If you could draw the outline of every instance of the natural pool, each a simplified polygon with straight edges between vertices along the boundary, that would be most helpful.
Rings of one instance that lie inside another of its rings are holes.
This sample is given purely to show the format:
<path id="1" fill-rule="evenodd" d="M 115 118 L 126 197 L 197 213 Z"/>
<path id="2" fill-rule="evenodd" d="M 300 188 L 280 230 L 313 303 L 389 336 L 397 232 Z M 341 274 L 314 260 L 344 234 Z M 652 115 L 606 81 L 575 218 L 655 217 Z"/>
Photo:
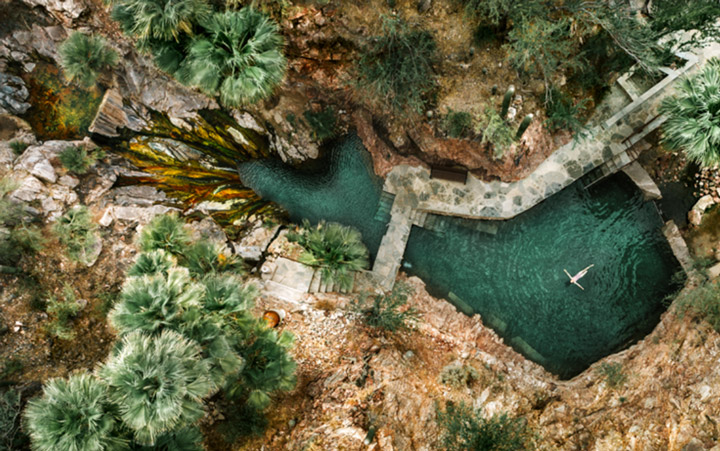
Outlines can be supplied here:
<path id="1" fill-rule="evenodd" d="M 602 357 L 623 348 L 650 332 L 664 310 L 663 298 L 673 290 L 671 279 L 679 267 L 659 228 L 662 224 L 654 205 L 643 201 L 639 192 L 624 175 L 617 175 L 587 190 L 575 184 L 512 220 L 492 222 L 442 218 L 435 231 L 413 227 L 405 254 L 405 271 L 423 278 L 432 294 L 468 305 L 517 350 L 563 378 L 574 376 Z M 357 227 L 374 256 L 385 230 L 386 223 L 376 218 L 383 181 L 373 175 L 368 154 L 357 137 L 349 137 L 336 145 L 323 160 L 314 163 L 314 168 L 298 170 L 274 161 L 254 161 L 240 166 L 241 179 L 262 196 L 285 207 L 294 221 L 302 219 L 336 221 Z M 595 265 L 580 282 L 585 290 L 569 284 L 564 268 L 572 274 L 591 264 Z"/>

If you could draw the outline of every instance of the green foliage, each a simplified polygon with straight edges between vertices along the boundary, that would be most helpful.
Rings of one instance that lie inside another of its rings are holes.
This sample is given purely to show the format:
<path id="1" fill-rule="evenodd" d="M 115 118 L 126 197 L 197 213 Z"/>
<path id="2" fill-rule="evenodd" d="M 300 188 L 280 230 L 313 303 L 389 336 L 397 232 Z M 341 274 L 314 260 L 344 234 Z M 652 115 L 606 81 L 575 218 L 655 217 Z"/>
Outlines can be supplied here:
<path id="1" fill-rule="evenodd" d="M 316 112 L 312 110 L 307 110 L 302 114 L 312 129 L 315 139 L 319 141 L 324 141 L 332 138 L 336 136 L 336 119 L 334 110 L 330 105 L 323 110 Z"/>
<path id="2" fill-rule="evenodd" d="M 707 62 L 702 71 L 691 77 L 683 79 L 677 86 L 677 95 L 664 99 L 659 111 L 669 118 L 663 126 L 662 142 L 672 149 L 682 149 L 689 159 L 707 167 L 720 163 L 720 59 L 714 58 Z"/>
<path id="3" fill-rule="evenodd" d="M 547 96 L 546 110 L 547 118 L 544 125 L 551 131 L 555 132 L 562 129 L 571 131 L 578 136 L 584 134 L 587 128 L 580 119 L 586 109 L 590 99 L 583 99 L 576 102 L 567 92 L 551 87 L 550 92 Z"/>
<path id="4" fill-rule="evenodd" d="M 448 451 L 512 451 L 533 450 L 533 433 L 527 426 L 524 419 L 508 417 L 506 414 L 494 415 L 488 419 L 484 418 L 479 411 L 475 412 L 468 406 L 463 403 L 456 405 L 449 402 L 445 411 L 438 411 L 437 422 L 443 430 L 442 445 Z"/>
<path id="5" fill-rule="evenodd" d="M 0 382 L 9 380 L 11 378 L 22 371 L 25 366 L 23 362 L 20 358 L 11 358 L 3 362 L 0 371 Z"/>
<path id="6" fill-rule="evenodd" d="M 254 103 L 269 96 L 282 80 L 286 70 L 287 62 L 282 52 L 283 41 L 276 24 L 264 14 L 250 7 L 246 7 L 241 10 L 214 14 L 204 23 L 205 33 L 195 38 L 189 45 L 187 57 L 176 75 L 181 82 L 195 86 L 212 95 L 219 95 L 221 102 L 227 106 L 234 107 Z"/>
<path id="7" fill-rule="evenodd" d="M 359 77 L 357 84 L 379 100 L 390 106 L 396 113 L 403 114 L 410 112 L 420 113 L 426 109 L 429 94 L 436 88 L 434 76 L 433 63 L 436 57 L 436 44 L 431 34 L 425 30 L 410 27 L 399 18 L 383 17 L 383 34 L 372 38 L 367 47 L 363 49 L 356 67 Z"/>
<path id="8" fill-rule="evenodd" d="M 190 236 L 184 226 L 184 221 L 175 214 L 170 214 L 166 215 L 159 215 L 152 219 L 149 224 L 144 227 L 141 232 L 138 241 L 139 247 L 145 252 L 161 249 L 177 256 L 182 255 L 187 249 L 190 243 Z"/>
<path id="9" fill-rule="evenodd" d="M 603 362 L 599 368 L 598 371 L 605 379 L 606 382 L 609 387 L 615 389 L 619 388 L 625 383 L 627 379 L 627 375 L 623 371 L 623 365 L 618 362 L 609 363 Z"/>
<path id="10" fill-rule="evenodd" d="M 220 247 L 208 241 L 199 241 L 189 246 L 183 256 L 183 263 L 194 277 L 200 277 L 208 273 L 215 272 L 235 271 L 238 272 L 242 271 L 242 264 L 235 255 L 226 256 Z"/>
<path id="11" fill-rule="evenodd" d="M 125 33 L 143 40 L 154 39 L 164 41 L 178 41 L 182 34 L 192 35 L 194 24 L 205 20 L 210 16 L 211 8 L 205 0 L 124 0 L 113 7 L 112 18 L 120 23 L 121 27 Z"/>
<path id="12" fill-rule="evenodd" d="M 107 387 L 101 381 L 87 374 L 71 376 L 67 379 L 52 379 L 46 382 L 42 396 L 29 402 L 24 415 L 27 429 L 32 440 L 34 450 L 43 451 L 72 450 L 87 451 L 124 449 L 125 442 L 119 438 L 118 429 L 113 410 L 107 399 Z"/>
<path id="13" fill-rule="evenodd" d="M 226 420 L 221 423 L 218 428 L 227 443 L 234 443 L 239 439 L 245 437 L 258 437 L 262 436 L 269 422 L 264 414 L 256 409 L 246 404 L 231 404 L 224 412 Z"/>
<path id="14" fill-rule="evenodd" d="M 90 253 L 99 239 L 96 234 L 97 226 L 92 220 L 89 211 L 86 206 L 77 206 L 69 210 L 59 218 L 53 228 L 54 233 L 57 235 L 60 241 L 66 248 L 68 257 L 73 260 L 85 263 Z"/>
<path id="15" fill-rule="evenodd" d="M 444 121 L 444 127 L 448 135 L 453 138 L 463 138 L 468 136 L 473 130 L 473 119 L 471 113 L 449 110 Z"/>
<path id="16" fill-rule="evenodd" d="M 64 168 L 73 173 L 80 175 L 85 174 L 101 155 L 96 152 L 88 153 L 88 151 L 82 147 L 74 146 L 68 146 L 58 156 L 60 161 Z"/>
<path id="17" fill-rule="evenodd" d="M 14 390 L 7 390 L 0 392 L 0 450 L 7 451 L 19 449 L 25 449 L 22 442 L 23 435 L 20 430 L 21 400 L 20 394 Z"/>
<path id="18" fill-rule="evenodd" d="M 24 255 L 28 255 L 39 251 L 44 247 L 45 239 L 38 228 L 29 224 L 29 219 L 26 214 L 23 204 L 9 197 L 9 193 L 18 187 L 15 182 L 9 178 L 4 177 L 0 179 L 0 267 L 5 267 L 4 271 L 14 272 L 18 271 L 15 267 Z"/>
<path id="19" fill-rule="evenodd" d="M 368 267 L 369 252 L 363 243 L 361 233 L 354 228 L 336 223 L 326 223 L 322 221 L 316 227 L 311 227 L 309 221 L 305 220 L 299 231 L 288 233 L 288 240 L 296 242 L 305 249 L 298 261 L 308 265 L 320 267 L 322 278 L 337 284 L 343 289 L 350 289 L 353 282 L 353 271 L 358 271 Z"/>
<path id="20" fill-rule="evenodd" d="M 102 37 L 90 36 L 77 32 L 73 32 L 59 47 L 60 63 L 68 80 L 73 81 L 84 87 L 90 87 L 94 86 L 101 71 L 115 65 L 119 59 L 116 52 L 108 46 Z"/>
<path id="21" fill-rule="evenodd" d="M 186 311 L 194 307 L 199 307 L 199 300 L 202 295 L 202 287 L 192 282 L 186 269 L 174 268 L 167 272 L 166 276 L 162 274 L 147 275 L 127 279 L 123 286 L 120 300 L 109 314 L 109 322 L 122 335 L 137 331 L 141 331 L 153 334 L 157 334 L 166 328 L 176 329 Z"/>
<path id="22" fill-rule="evenodd" d="M 166 277 L 169 271 L 176 263 L 175 257 L 161 249 L 156 250 L 142 253 L 138 255 L 134 264 L 128 271 L 127 275 L 131 277 L 136 277 L 146 275 L 162 274 Z"/>
<path id="23" fill-rule="evenodd" d="M 704 281 L 696 287 L 683 291 L 676 302 L 678 311 L 682 314 L 690 312 L 711 325 L 715 330 L 720 332 L 720 281 Z"/>
<path id="24" fill-rule="evenodd" d="M 714 0 L 694 0 L 690 3 L 679 2 L 672 0 L 653 0 L 651 10 L 651 19 L 648 25 L 660 36 L 666 36 L 678 30 L 695 30 L 690 38 L 683 41 L 676 42 L 681 48 L 693 44 L 720 39 L 720 29 L 715 25 L 718 17 L 720 17 L 720 4 Z"/>
<path id="25" fill-rule="evenodd" d="M 119 415 L 125 425 L 132 430 L 137 441 L 145 445 L 154 445 L 159 436 L 191 424 L 203 415 L 202 399 L 212 393 L 216 388 L 209 376 L 209 364 L 201 355 L 201 349 L 197 344 L 172 331 L 166 330 L 154 337 L 137 331 L 123 337 L 120 349 L 99 371 L 100 377 L 109 386 L 109 397 L 118 408 Z"/>
<path id="26" fill-rule="evenodd" d="M 482 143 L 491 146 L 494 150 L 494 154 L 495 158 L 501 158 L 506 148 L 510 146 L 514 141 L 515 133 L 505 120 L 503 120 L 496 110 L 487 106 L 476 131 L 482 134 Z"/>
<path id="27" fill-rule="evenodd" d="M 203 308 L 207 311 L 220 313 L 224 315 L 228 315 L 245 312 L 253 307 L 255 298 L 259 295 L 257 289 L 254 285 L 243 285 L 237 277 L 229 275 L 224 275 L 210 274 L 203 279 L 202 283 L 205 288 L 202 301 Z"/>
<path id="28" fill-rule="evenodd" d="M 14 140 L 9 143 L 9 145 L 14 154 L 19 156 L 20 155 L 29 147 L 29 144 L 25 142 L 21 141 Z"/>
<path id="29" fill-rule="evenodd" d="M 163 434 L 158 437 L 154 445 L 150 446 L 136 446 L 132 450 L 143 451 L 204 451 L 202 434 L 197 427 L 186 427 L 181 429 Z"/>
<path id="30" fill-rule="evenodd" d="M 479 379 L 480 375 L 476 369 L 470 365 L 465 364 L 461 365 L 457 363 L 453 363 L 444 367 L 443 367 L 440 373 L 439 378 L 440 383 L 459 389 L 468 387 L 473 381 Z"/>
<path id="31" fill-rule="evenodd" d="M 406 308 L 408 296 L 412 294 L 413 290 L 409 285 L 402 283 L 397 283 L 391 292 L 387 294 L 378 294 L 369 296 L 366 294 L 361 296 L 353 302 L 352 309 L 360 314 L 365 324 L 371 327 L 384 330 L 391 332 L 410 330 L 414 328 L 420 318 L 419 312 L 413 307 Z"/>
<path id="32" fill-rule="evenodd" d="M 500 25 L 510 17 L 515 21 L 519 21 L 529 17 L 536 17 L 544 14 L 542 1 L 538 0 L 525 0 L 521 1 L 511 0 L 456 0 L 456 2 L 463 5 L 466 13 L 470 16 L 479 18 L 495 26 Z"/>
<path id="33" fill-rule="evenodd" d="M 80 310 L 81 306 L 78 302 L 71 286 L 67 284 L 63 288 L 61 297 L 48 296 L 46 310 L 50 317 L 50 321 L 47 326 L 48 332 L 52 335 L 63 340 L 71 340 L 76 336 L 70 323 Z"/>

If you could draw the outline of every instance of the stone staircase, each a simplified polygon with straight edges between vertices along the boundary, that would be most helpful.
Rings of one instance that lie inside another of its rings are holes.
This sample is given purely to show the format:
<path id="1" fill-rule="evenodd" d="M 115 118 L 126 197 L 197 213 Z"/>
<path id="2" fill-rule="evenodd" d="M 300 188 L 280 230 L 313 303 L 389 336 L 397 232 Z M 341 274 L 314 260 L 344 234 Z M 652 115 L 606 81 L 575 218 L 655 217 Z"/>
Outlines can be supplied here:
<path id="1" fill-rule="evenodd" d="M 319 268 L 314 271 L 313 277 L 308 290 L 309 293 L 327 293 L 336 292 L 346 294 L 354 292 L 356 287 L 355 281 L 357 276 L 356 272 L 352 272 L 352 281 L 351 286 L 347 289 L 341 288 L 339 284 L 337 284 L 332 281 L 327 281 L 322 278 L 322 272 Z"/>

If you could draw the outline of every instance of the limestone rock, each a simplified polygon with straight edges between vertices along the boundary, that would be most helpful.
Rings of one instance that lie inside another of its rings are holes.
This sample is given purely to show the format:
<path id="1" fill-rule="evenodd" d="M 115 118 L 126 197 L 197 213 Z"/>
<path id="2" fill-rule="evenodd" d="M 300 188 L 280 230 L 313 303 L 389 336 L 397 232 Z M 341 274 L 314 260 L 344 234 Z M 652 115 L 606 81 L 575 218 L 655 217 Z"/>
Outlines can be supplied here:
<path id="1" fill-rule="evenodd" d="M 27 175 L 19 181 L 19 185 L 17 189 L 11 193 L 11 197 L 24 202 L 30 202 L 37 198 L 44 190 L 44 185 L 35 177 L 31 175 Z"/>
<path id="2" fill-rule="evenodd" d="M 118 129 L 128 126 L 128 117 L 126 113 L 123 109 L 123 100 L 121 95 L 117 89 L 109 89 L 105 94 L 92 123 L 89 128 L 90 132 L 100 134 L 106 136 L 115 137 L 119 136 Z"/>
<path id="3" fill-rule="evenodd" d="M 717 263 L 711 267 L 707 270 L 707 274 L 709 279 L 715 279 L 719 277 L 720 277 L 720 263 Z"/>
<path id="4" fill-rule="evenodd" d="M 688 219 L 690 223 L 696 226 L 700 225 L 702 221 L 702 216 L 706 209 L 714 204 L 714 198 L 710 195 L 705 195 L 699 199 L 688 214 Z"/>
<path id="5" fill-rule="evenodd" d="M 261 221 L 257 221 L 253 226 L 249 233 L 244 236 L 239 242 L 233 243 L 235 252 L 245 260 L 258 261 L 262 258 L 262 254 L 267 248 L 280 227 L 279 225 L 271 227 L 265 227 Z"/>
<path id="6" fill-rule="evenodd" d="M 0 113 L 4 114 L 8 113 L 13 114 L 23 114 L 32 106 L 26 102 L 29 96 L 29 92 L 23 80 L 16 76 L 0 72 Z"/>
<path id="7" fill-rule="evenodd" d="M 55 14 L 55 16 L 61 19 L 65 19 L 68 24 L 72 22 L 72 20 L 76 19 L 86 10 L 86 6 L 82 0 L 23 0 L 28 4 L 32 6 L 41 6 L 50 12 Z"/>

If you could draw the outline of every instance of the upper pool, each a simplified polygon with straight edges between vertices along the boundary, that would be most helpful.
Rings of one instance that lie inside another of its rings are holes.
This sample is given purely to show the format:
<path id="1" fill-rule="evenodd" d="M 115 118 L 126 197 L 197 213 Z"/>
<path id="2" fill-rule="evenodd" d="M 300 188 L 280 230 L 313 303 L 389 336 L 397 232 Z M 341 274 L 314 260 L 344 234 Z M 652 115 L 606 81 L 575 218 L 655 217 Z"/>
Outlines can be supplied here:
<path id="1" fill-rule="evenodd" d="M 672 275 L 680 269 L 660 229 L 662 223 L 653 203 L 643 201 L 640 193 L 624 175 L 616 175 L 586 191 L 576 183 L 525 213 L 509 221 L 478 221 L 441 217 L 432 230 L 413 227 L 404 257 L 405 272 L 422 277 L 432 294 L 472 308 L 514 348 L 562 378 L 574 376 L 602 357 L 625 347 L 650 332 L 664 310 L 663 298 L 673 290 Z M 324 219 L 355 226 L 362 232 L 366 243 L 374 256 L 387 225 L 378 211 L 382 180 L 372 174 L 369 155 L 354 135 L 338 143 L 325 158 L 313 164 L 313 168 L 295 169 L 275 161 L 256 161 L 242 164 L 239 171 L 245 183 L 264 197 L 285 207 L 294 221 L 307 218 L 314 222 Z M 563 268 L 573 274 L 591 264 L 595 265 L 580 282 L 585 290 L 569 284 Z"/>

